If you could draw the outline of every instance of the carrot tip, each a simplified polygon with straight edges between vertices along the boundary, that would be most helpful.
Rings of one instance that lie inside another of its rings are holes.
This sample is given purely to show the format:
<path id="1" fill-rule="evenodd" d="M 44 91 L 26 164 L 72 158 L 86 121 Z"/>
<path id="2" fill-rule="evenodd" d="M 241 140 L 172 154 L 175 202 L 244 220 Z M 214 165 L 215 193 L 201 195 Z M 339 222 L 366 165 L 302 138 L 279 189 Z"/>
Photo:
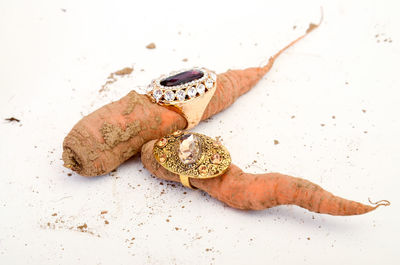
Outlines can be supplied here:
<path id="1" fill-rule="evenodd" d="M 390 206 L 391 202 L 390 204 L 390 201 L 386 200 L 380 200 L 376 202 L 372 202 L 369 197 L 368 199 L 369 203 L 373 205 L 375 205 L 374 209 L 378 208 L 380 206 Z"/>

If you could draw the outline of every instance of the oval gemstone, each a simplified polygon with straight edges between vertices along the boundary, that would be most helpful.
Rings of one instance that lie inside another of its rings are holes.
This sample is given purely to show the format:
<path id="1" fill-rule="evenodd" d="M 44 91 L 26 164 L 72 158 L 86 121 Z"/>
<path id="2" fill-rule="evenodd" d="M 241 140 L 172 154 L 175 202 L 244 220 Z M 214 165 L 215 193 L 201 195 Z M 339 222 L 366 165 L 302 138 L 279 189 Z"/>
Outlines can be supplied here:
<path id="1" fill-rule="evenodd" d="M 196 162 L 199 159 L 200 155 L 200 141 L 198 135 L 190 134 L 191 133 L 183 135 L 180 139 L 180 143 L 178 149 L 178 156 L 182 163 L 187 164 L 192 164 Z"/>
<path id="2" fill-rule="evenodd" d="M 175 86 L 191 82 L 192 81 L 202 78 L 204 74 L 202 71 L 194 69 L 187 71 L 176 74 L 177 75 L 170 76 L 160 81 L 160 85 L 164 86 L 169 87 Z"/>

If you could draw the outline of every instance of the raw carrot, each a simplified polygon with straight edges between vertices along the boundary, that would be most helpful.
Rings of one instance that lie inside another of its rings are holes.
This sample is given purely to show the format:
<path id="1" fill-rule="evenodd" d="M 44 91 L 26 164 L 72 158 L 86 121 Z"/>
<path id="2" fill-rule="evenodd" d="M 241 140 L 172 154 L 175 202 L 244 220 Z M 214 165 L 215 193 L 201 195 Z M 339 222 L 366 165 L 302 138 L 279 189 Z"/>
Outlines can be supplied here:
<path id="1" fill-rule="evenodd" d="M 245 210 L 261 210 L 281 205 L 296 205 L 314 212 L 333 215 L 357 215 L 367 213 L 383 205 L 388 206 L 390 202 L 383 200 L 376 203 L 372 206 L 349 200 L 336 196 L 317 185 L 304 179 L 289 176 L 278 173 L 254 174 L 246 173 L 236 166 L 231 164 L 227 171 L 219 177 L 207 179 L 191 179 L 191 184 L 196 187 L 206 192 L 215 198 L 234 208 Z M 156 141 L 154 140 L 143 145 L 141 157 L 142 162 L 149 171 L 156 176 L 162 179 L 179 182 L 179 176 L 163 168 L 155 159 L 153 155 L 153 146 Z"/>
<path id="2" fill-rule="evenodd" d="M 153 103 L 144 95 L 132 91 L 127 95 L 116 102 L 106 105 L 83 118 L 74 126 L 64 140 L 63 145 L 63 156 L 64 166 L 71 169 L 84 176 L 96 176 L 108 173 L 139 151 L 143 144 L 153 139 L 157 139 L 178 129 L 184 129 L 187 121 L 179 114 Z M 267 64 L 262 67 L 255 67 L 242 70 L 230 70 L 217 76 L 217 89 L 203 115 L 202 120 L 206 119 L 230 106 L 240 96 L 249 90 L 268 72 L 279 55 L 315 29 L 319 25 L 311 24 L 309 28 L 305 34 L 292 42 L 270 58 Z"/>

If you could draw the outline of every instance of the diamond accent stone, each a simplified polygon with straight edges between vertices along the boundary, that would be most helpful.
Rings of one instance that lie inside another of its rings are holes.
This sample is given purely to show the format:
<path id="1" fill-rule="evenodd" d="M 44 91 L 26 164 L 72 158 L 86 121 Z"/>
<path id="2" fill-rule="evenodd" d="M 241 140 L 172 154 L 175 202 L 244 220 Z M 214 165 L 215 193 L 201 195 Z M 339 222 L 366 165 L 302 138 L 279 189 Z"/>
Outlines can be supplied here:
<path id="1" fill-rule="evenodd" d="M 195 163 L 199 158 L 201 153 L 200 148 L 200 140 L 198 136 L 190 133 L 184 135 L 180 138 L 180 142 L 178 150 L 178 156 L 182 163 L 186 165 Z"/>
<path id="2" fill-rule="evenodd" d="M 173 101 L 175 98 L 175 93 L 173 91 L 169 90 L 165 92 L 164 96 L 165 100 L 169 101 Z"/>
<path id="3" fill-rule="evenodd" d="M 217 80 L 217 75 L 214 73 L 210 73 L 210 77 L 215 81 Z"/>
<path id="4" fill-rule="evenodd" d="M 149 84 L 145 89 L 147 93 L 152 91 L 153 89 L 153 84 Z"/>
<path id="5" fill-rule="evenodd" d="M 179 90 L 176 92 L 176 96 L 179 101 L 183 101 L 185 99 L 186 95 L 186 94 L 185 90 Z"/>
<path id="6" fill-rule="evenodd" d="M 223 161 L 222 160 L 221 156 L 217 153 L 215 153 L 211 158 L 211 162 L 214 164 L 219 164 Z"/>
<path id="7" fill-rule="evenodd" d="M 161 98 L 163 94 L 162 90 L 158 89 L 156 90 L 154 90 L 153 93 L 153 98 L 158 102 L 160 98 Z"/>
<path id="8" fill-rule="evenodd" d="M 211 89 L 213 87 L 214 83 L 215 82 L 211 79 L 207 79 L 205 83 L 205 85 L 207 89 Z"/>
<path id="9" fill-rule="evenodd" d="M 191 98 L 195 97 L 197 93 L 197 91 L 195 87 L 190 87 L 187 91 L 188 96 Z"/>
<path id="10" fill-rule="evenodd" d="M 207 166 L 203 165 L 201 165 L 198 170 L 199 170 L 200 174 L 205 175 L 208 173 L 208 169 Z"/>
<path id="11" fill-rule="evenodd" d="M 197 84 L 197 91 L 200 95 L 204 94 L 205 90 L 205 86 L 203 84 L 199 84 L 198 86 Z"/>

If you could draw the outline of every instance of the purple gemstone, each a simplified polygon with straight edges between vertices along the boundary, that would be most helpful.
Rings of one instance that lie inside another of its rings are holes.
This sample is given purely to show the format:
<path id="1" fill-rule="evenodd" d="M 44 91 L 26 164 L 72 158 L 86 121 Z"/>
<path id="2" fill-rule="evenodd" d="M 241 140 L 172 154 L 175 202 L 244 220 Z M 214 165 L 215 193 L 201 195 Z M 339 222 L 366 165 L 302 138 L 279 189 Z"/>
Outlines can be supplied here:
<path id="1" fill-rule="evenodd" d="M 176 74 L 177 75 L 170 76 L 160 81 L 160 84 L 163 86 L 170 87 L 179 85 L 184 84 L 201 78 L 205 75 L 202 71 L 193 69 L 188 71 L 187 71 Z"/>

